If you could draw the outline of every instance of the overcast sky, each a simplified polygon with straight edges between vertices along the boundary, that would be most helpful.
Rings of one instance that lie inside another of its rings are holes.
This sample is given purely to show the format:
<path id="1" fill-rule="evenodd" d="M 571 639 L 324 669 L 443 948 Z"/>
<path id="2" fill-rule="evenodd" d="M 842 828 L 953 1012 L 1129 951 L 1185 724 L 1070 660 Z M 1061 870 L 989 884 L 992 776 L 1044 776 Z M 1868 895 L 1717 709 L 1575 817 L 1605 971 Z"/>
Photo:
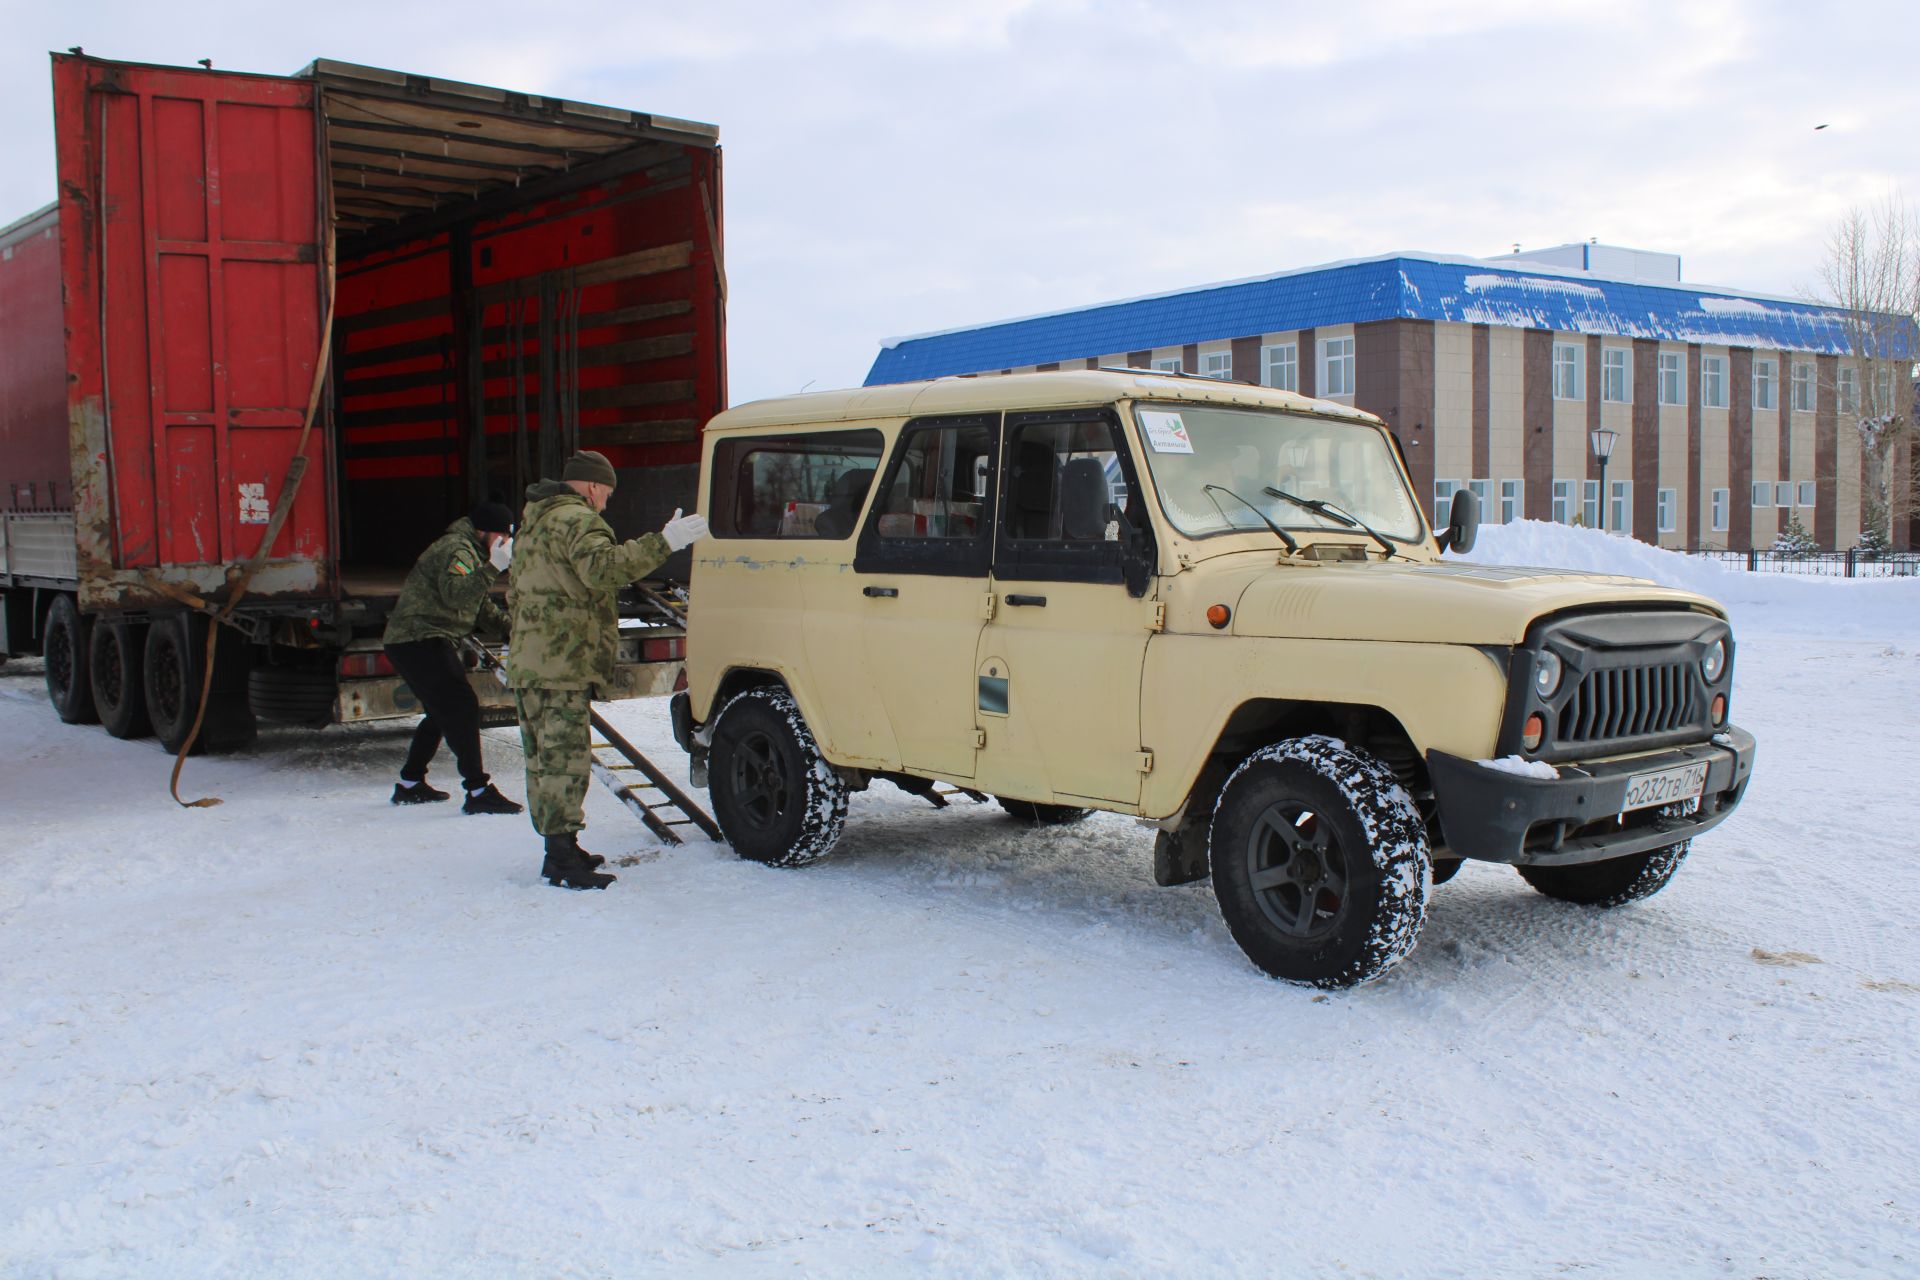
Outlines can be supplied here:
<path id="1" fill-rule="evenodd" d="M 1584 239 L 1681 253 L 1687 280 L 1793 295 L 1813 285 L 1826 229 L 1841 210 L 1900 188 L 1920 198 L 1920 33 L 1911 0 L 1858 0 L 1835 6 L 1665 0 L 1406 2 L 1100 3 L 1065 0 L 905 3 L 547 3 L 224 5 L 178 0 L 4 0 L 0 224 L 46 203 L 54 194 L 47 51 L 78 44 L 103 57 L 285 73 L 327 57 L 714 122 L 725 145 L 733 400 L 860 383 L 883 338 L 1403 249 L 1484 256 Z"/>

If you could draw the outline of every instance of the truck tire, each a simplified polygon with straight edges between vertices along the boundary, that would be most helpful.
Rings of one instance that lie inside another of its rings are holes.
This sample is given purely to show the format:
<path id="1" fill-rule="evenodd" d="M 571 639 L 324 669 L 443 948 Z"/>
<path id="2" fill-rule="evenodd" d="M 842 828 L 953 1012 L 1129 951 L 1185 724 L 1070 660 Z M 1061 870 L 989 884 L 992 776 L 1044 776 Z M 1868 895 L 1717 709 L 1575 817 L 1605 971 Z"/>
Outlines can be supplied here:
<path id="1" fill-rule="evenodd" d="M 848 795 L 847 784 L 823 757 L 793 698 L 782 688 L 763 686 L 746 690 L 729 701 L 717 716 L 712 737 L 709 791 L 716 821 L 739 857 L 777 867 L 800 867 L 830 854 L 844 830 Z"/>
<path id="2" fill-rule="evenodd" d="M 61 720 L 70 724 L 92 724 L 98 720 L 91 682 L 90 655 L 93 620 L 79 615 L 73 596 L 62 594 L 53 599 L 45 624 L 43 647 L 46 681 L 49 698 Z"/>
<path id="3" fill-rule="evenodd" d="M 213 624 L 203 616 L 184 614 L 158 619 L 149 628 L 143 670 L 148 711 L 154 733 L 167 751 L 178 752 L 191 729 L 200 706 L 207 627 Z M 217 646 L 215 679 L 201 729 L 191 753 L 235 751 L 251 743 L 258 730 L 247 698 L 248 652 L 238 637 L 224 629 Z"/>
<path id="4" fill-rule="evenodd" d="M 1227 779 L 1209 831 L 1211 871 L 1219 907 L 1235 940 L 1259 968 L 1273 977 L 1329 989 L 1350 987 L 1377 978 L 1412 949 L 1422 926 L 1430 873 L 1430 850 L 1419 809 L 1385 764 L 1332 738 L 1314 735 L 1277 743 L 1250 754 Z"/>
<path id="5" fill-rule="evenodd" d="M 1690 841 L 1684 841 L 1640 854 L 1594 862 L 1556 867 L 1519 865 L 1516 869 L 1524 880 L 1538 892 L 1558 900 L 1579 905 L 1600 908 L 1618 907 L 1650 897 L 1671 882 L 1690 850 Z"/>
<path id="6" fill-rule="evenodd" d="M 995 800 L 1006 813 L 1027 824 L 1044 826 L 1067 825 L 1082 821 L 1091 815 L 1094 810 L 1064 806 L 1043 804 L 995 796 Z"/>
<path id="7" fill-rule="evenodd" d="M 312 727 L 324 726 L 333 723 L 339 683 L 332 668 L 285 666 L 259 666 L 251 670 L 248 677 L 249 703 L 255 715 L 263 720 Z"/>
<path id="8" fill-rule="evenodd" d="M 151 724 L 146 706 L 143 675 L 145 627 L 116 619 L 96 622 L 90 646 L 90 670 L 96 706 L 103 725 L 112 736 L 123 739 L 143 738 L 151 733 Z"/>

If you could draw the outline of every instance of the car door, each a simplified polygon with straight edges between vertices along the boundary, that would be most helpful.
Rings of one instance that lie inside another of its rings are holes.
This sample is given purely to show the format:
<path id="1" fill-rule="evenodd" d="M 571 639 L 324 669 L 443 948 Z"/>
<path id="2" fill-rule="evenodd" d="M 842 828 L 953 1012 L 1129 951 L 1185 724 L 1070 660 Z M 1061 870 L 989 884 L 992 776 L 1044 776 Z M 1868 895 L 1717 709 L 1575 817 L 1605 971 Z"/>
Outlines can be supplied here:
<path id="1" fill-rule="evenodd" d="M 1153 597 L 1151 532 L 1121 427 L 1110 409 L 1008 415 L 1002 437 L 1000 511 L 995 533 L 992 617 L 982 629 L 975 662 L 976 710 L 984 737 L 975 780 L 986 790 L 1023 799 L 1138 804 L 1144 760 L 1140 737 L 1140 688 L 1145 649 L 1157 617 Z"/>
<path id="2" fill-rule="evenodd" d="M 998 414 L 974 414 L 913 420 L 903 425 L 862 525 L 846 602 L 861 618 L 867 664 L 866 674 L 885 708 L 906 771 L 970 780 L 975 770 L 974 660 L 987 597 L 998 452 Z"/>

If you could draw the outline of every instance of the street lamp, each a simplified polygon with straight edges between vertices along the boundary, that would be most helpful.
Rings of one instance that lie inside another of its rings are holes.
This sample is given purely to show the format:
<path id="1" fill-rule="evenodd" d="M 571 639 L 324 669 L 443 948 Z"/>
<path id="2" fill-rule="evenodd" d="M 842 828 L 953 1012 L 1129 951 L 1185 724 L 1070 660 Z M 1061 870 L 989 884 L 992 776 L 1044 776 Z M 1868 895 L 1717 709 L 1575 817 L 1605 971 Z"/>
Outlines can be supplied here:
<path id="1" fill-rule="evenodd" d="M 1608 462 L 1618 438 L 1618 433 L 1609 429 L 1601 428 L 1590 432 L 1591 449 L 1599 462 L 1600 472 L 1600 488 L 1598 512 L 1599 529 L 1605 532 L 1608 495 L 1606 484 L 1606 471 Z"/>

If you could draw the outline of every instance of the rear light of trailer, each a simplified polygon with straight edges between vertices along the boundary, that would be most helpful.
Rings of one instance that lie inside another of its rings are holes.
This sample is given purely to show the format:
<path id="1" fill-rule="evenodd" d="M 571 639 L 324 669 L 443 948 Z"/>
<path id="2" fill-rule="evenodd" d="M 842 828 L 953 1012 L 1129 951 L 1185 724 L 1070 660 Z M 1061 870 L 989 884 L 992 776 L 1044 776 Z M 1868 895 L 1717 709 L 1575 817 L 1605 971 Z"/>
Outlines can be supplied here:
<path id="1" fill-rule="evenodd" d="M 641 643 L 641 660 L 653 662 L 681 660 L 685 655 L 685 637 L 645 639 Z"/>
<path id="2" fill-rule="evenodd" d="M 672 692 L 686 692 L 690 687 L 687 672 L 683 666 L 676 676 Z"/>
<path id="3" fill-rule="evenodd" d="M 345 654 L 340 661 L 340 675 L 344 678 L 365 678 L 394 675 L 395 671 L 385 652 L 369 651 Z"/>

